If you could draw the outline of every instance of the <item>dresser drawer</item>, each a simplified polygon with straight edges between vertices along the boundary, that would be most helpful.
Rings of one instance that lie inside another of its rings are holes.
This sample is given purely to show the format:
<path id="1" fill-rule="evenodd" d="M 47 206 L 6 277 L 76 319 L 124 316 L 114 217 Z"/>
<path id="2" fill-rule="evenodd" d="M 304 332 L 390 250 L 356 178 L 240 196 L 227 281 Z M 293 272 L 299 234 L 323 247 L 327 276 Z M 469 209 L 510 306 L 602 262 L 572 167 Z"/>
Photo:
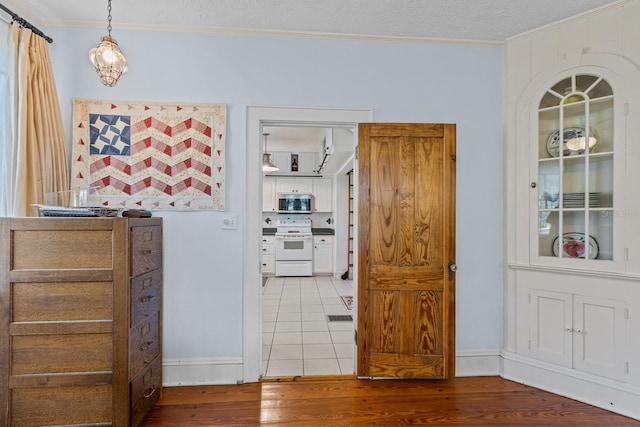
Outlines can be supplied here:
<path id="1" fill-rule="evenodd" d="M 137 373 L 150 363 L 160 352 L 159 337 L 159 313 L 156 313 L 130 329 L 130 334 L 129 338 L 130 346 L 129 351 L 130 365 L 129 374 L 130 378 L 134 377 Z"/>
<path id="2" fill-rule="evenodd" d="M 137 375 L 131 382 L 131 426 L 137 426 L 144 417 L 144 416 L 153 406 L 160 396 L 161 392 L 161 383 L 162 375 L 161 357 L 157 356 L 148 366 L 148 367 Z"/>
<path id="3" fill-rule="evenodd" d="M 149 226 L 145 227 L 132 227 L 131 232 L 131 276 L 136 276 L 143 273 L 160 268 L 162 263 L 162 235 L 160 226 Z"/>
<path id="4" fill-rule="evenodd" d="M 160 310 L 161 300 L 161 285 L 162 275 L 161 270 L 155 270 L 151 272 L 131 279 L 131 321 L 130 325 L 133 326 L 152 315 Z"/>

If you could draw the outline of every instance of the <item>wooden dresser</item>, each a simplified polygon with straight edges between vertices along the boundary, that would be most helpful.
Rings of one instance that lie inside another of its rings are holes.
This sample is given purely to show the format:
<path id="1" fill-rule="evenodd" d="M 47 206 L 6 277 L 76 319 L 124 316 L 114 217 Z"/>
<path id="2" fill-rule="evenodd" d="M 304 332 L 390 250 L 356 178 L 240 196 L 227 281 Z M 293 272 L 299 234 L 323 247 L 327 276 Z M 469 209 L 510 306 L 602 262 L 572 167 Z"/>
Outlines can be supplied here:
<path id="1" fill-rule="evenodd" d="M 160 396 L 162 380 L 162 218 L 9 218 L 0 220 L 0 425 L 5 426 L 137 426 Z"/>

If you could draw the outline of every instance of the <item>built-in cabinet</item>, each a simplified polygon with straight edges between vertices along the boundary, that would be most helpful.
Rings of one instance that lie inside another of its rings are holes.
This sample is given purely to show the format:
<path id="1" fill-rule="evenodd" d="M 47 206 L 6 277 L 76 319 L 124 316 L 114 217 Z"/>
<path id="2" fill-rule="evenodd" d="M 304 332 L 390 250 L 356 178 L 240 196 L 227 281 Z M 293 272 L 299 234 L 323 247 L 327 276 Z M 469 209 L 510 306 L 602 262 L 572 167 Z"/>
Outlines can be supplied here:
<path id="1" fill-rule="evenodd" d="M 263 206 L 262 212 L 273 212 L 277 210 L 276 201 L 276 179 L 273 177 L 269 177 L 265 176 L 263 179 L 263 196 L 262 200 Z"/>
<path id="2" fill-rule="evenodd" d="M 275 254 L 274 235 L 263 235 L 262 237 L 261 258 L 262 274 L 266 275 L 270 275 L 275 274 Z"/>
<path id="3" fill-rule="evenodd" d="M 288 193 L 313 194 L 313 186 L 314 178 L 302 177 L 276 177 L 276 193 Z"/>
<path id="4" fill-rule="evenodd" d="M 334 236 L 314 236 L 313 240 L 314 244 L 313 259 L 313 274 L 328 274 L 333 273 L 333 258 Z"/>
<path id="5" fill-rule="evenodd" d="M 313 183 L 314 207 L 315 212 L 332 212 L 332 200 L 333 196 L 332 185 L 332 180 L 329 178 L 314 178 Z"/>
<path id="6" fill-rule="evenodd" d="M 13 218 L 0 220 L 0 341 L 0 426 L 106 425 L 117 427 L 137 426 L 162 394 L 162 220 L 158 218 L 138 219 L 110 218 Z"/>
<path id="7" fill-rule="evenodd" d="M 595 35 L 587 40 L 574 35 L 590 33 L 614 35 L 622 23 L 613 26 L 617 12 L 591 17 L 509 41 L 507 45 L 507 66 L 506 215 L 506 254 L 508 265 L 505 277 L 505 329 L 503 354 L 503 376 L 640 418 L 638 393 L 628 391 L 640 387 L 640 345 L 636 338 L 640 331 L 640 242 L 640 194 L 635 188 L 640 179 L 640 146 L 635 139 L 640 130 L 640 69 L 618 52 L 602 53 L 603 44 L 592 50 L 589 44 L 599 39 Z"/>
<path id="8" fill-rule="evenodd" d="M 309 174 L 314 173 L 317 171 L 319 164 L 319 154 L 316 152 L 303 152 L 295 153 L 289 152 L 275 151 L 270 153 L 271 155 L 272 161 L 279 169 L 278 173 L 287 173 L 291 172 L 296 173 L 305 173 Z"/>
<path id="9" fill-rule="evenodd" d="M 530 354 L 533 358 L 597 375 L 623 381 L 629 368 L 626 356 L 626 324 L 628 317 L 628 311 L 625 302 L 608 299 L 531 288 L 529 295 Z"/>
<path id="10" fill-rule="evenodd" d="M 333 197 L 332 184 L 331 178 L 285 177 L 263 176 L 263 212 L 272 212 L 277 211 L 276 200 L 277 193 L 289 193 L 312 194 L 314 197 L 314 212 L 332 212 L 332 201 Z"/>
<path id="11" fill-rule="evenodd" d="M 520 302 L 526 298 L 527 304 L 516 314 L 521 343 L 526 343 L 525 354 L 531 358 L 623 382 L 628 372 L 627 338 L 625 294 L 621 286 L 612 286 L 610 272 L 624 273 L 630 260 L 625 237 L 625 219 L 617 213 L 625 211 L 624 182 L 629 176 L 624 166 L 625 152 L 625 105 L 617 99 L 624 93 L 624 83 L 614 74 L 603 69 L 598 72 L 586 66 L 563 70 L 545 81 L 530 100 L 527 115 L 523 115 L 522 126 L 529 130 L 530 139 L 523 139 L 518 147 L 529 161 L 523 163 L 522 175 L 528 174 L 529 182 L 520 181 L 529 195 L 528 203 L 521 206 L 518 222 L 527 237 L 529 254 L 525 264 L 514 264 L 513 268 L 528 267 L 519 277 Z M 542 280 L 534 271 L 546 271 L 548 279 Z M 575 280 L 584 274 L 590 277 L 589 286 L 586 280 Z M 566 278 L 567 270 L 574 272 L 572 279 Z"/>

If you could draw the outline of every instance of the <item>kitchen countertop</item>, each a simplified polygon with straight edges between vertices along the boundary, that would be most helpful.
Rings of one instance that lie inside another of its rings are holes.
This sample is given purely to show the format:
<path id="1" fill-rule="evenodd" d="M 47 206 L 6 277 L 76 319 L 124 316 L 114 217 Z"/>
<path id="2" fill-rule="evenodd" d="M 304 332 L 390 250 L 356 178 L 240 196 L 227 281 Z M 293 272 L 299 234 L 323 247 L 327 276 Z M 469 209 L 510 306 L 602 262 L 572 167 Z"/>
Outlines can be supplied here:
<path id="1" fill-rule="evenodd" d="M 312 228 L 312 234 L 315 235 L 333 235 L 335 234 L 335 230 L 331 228 Z M 276 232 L 276 228 L 263 228 L 262 235 L 275 235 Z"/>

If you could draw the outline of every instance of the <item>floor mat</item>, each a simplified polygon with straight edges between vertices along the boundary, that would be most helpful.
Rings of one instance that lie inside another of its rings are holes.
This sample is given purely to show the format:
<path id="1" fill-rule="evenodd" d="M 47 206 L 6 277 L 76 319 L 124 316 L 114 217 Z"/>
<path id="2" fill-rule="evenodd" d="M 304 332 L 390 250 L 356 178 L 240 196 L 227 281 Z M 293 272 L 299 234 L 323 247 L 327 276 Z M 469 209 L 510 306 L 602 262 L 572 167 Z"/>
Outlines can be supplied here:
<path id="1" fill-rule="evenodd" d="M 341 296 L 341 298 L 347 309 L 347 310 L 352 311 L 353 309 L 353 296 Z"/>

